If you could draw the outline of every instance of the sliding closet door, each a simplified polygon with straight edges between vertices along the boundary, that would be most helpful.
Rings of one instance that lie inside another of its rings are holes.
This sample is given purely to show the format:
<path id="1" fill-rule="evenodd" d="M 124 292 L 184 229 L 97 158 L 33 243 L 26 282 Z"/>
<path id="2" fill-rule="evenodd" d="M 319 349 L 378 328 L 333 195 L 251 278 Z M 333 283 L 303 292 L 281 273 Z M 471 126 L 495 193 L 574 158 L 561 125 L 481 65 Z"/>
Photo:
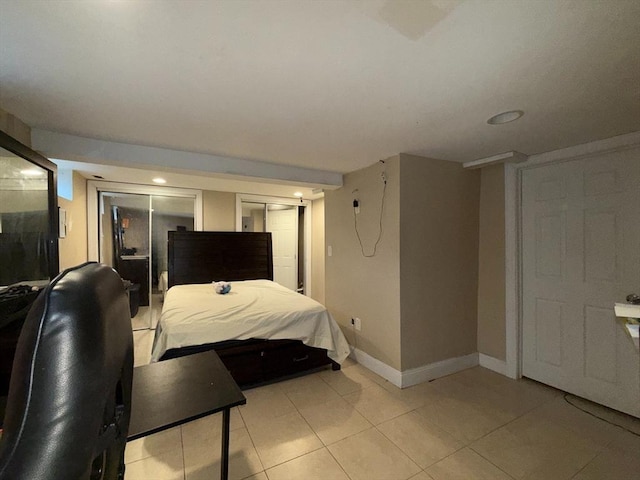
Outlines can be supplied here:
<path id="1" fill-rule="evenodd" d="M 151 286 L 149 271 L 151 251 L 150 232 L 150 204 L 148 195 L 142 195 L 112 192 L 100 192 L 101 211 L 100 220 L 101 231 L 100 244 L 100 261 L 111 266 L 120 274 L 128 288 L 132 319 L 132 326 L 134 330 L 151 328 L 152 321 L 150 296 Z"/>
<path id="2" fill-rule="evenodd" d="M 132 326 L 134 330 L 155 328 L 160 317 L 164 295 L 167 287 L 167 247 L 168 231 L 177 230 L 194 230 L 194 216 L 195 197 L 185 197 L 111 192 L 100 192 L 101 211 L 100 220 L 101 232 L 99 245 L 100 261 L 113 267 L 129 285 L 129 290 L 132 318 Z"/>
<path id="3" fill-rule="evenodd" d="M 274 281 L 292 290 L 296 291 L 298 287 L 298 206 L 276 205 L 271 204 L 267 206 L 267 214 L 266 221 L 267 231 L 272 233 L 273 259 Z"/>
<path id="4" fill-rule="evenodd" d="M 306 204 L 280 202 L 270 197 L 267 202 L 251 201 L 241 201 L 241 226 L 243 232 L 270 232 L 272 236 L 274 281 L 292 290 L 305 294 L 308 288 L 306 280 L 306 230 L 308 224 L 305 220 Z"/>
<path id="5" fill-rule="evenodd" d="M 168 232 L 181 230 L 194 231 L 194 198 L 188 198 L 171 196 L 151 195 L 151 268 L 150 272 L 151 286 L 151 324 L 154 329 L 159 320 L 162 308 L 164 296 L 166 294 L 168 277 Z"/>
<path id="6" fill-rule="evenodd" d="M 241 206 L 242 212 L 242 232 L 265 232 L 265 219 L 266 205 L 265 203 L 249 202 L 242 202 Z"/>

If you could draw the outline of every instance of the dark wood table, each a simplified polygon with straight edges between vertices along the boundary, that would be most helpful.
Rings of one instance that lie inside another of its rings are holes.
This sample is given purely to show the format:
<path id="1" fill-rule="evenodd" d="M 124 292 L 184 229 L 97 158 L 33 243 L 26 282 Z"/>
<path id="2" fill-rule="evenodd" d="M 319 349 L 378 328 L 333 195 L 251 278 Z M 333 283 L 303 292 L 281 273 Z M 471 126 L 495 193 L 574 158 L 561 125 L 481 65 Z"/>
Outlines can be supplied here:
<path id="1" fill-rule="evenodd" d="M 230 417 L 230 409 L 246 403 L 246 398 L 214 350 L 133 368 L 132 408 L 128 440 L 133 440 L 168 429 L 199 418 L 223 411 L 221 464 L 221 480 L 227 480 L 228 476 Z"/>

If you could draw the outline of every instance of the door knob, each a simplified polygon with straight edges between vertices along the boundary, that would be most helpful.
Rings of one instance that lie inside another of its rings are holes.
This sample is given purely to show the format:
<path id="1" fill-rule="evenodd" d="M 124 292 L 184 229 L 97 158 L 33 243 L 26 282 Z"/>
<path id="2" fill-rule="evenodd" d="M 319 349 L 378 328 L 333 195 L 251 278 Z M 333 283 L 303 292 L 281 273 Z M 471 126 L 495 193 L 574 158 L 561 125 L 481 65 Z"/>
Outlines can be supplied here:
<path id="1" fill-rule="evenodd" d="M 640 304 L 640 295 L 632 293 L 632 294 L 627 295 L 626 300 L 629 303 L 637 305 Z"/>

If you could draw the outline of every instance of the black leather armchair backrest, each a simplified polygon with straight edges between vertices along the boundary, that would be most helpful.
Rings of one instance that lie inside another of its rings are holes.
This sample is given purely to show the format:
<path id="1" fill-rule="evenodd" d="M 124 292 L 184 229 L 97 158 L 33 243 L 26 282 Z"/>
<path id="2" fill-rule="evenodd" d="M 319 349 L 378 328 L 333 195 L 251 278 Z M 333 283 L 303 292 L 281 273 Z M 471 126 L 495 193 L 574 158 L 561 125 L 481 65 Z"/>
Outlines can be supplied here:
<path id="1" fill-rule="evenodd" d="M 29 312 L 19 339 L 13 367 L 4 423 L 4 432 L 0 444 L 0 480 L 13 480 L 122 478 L 124 470 L 123 459 L 131 408 L 131 390 L 133 363 L 133 345 L 128 300 L 120 276 L 112 268 L 96 263 L 87 263 L 63 272 L 41 293 Z"/>

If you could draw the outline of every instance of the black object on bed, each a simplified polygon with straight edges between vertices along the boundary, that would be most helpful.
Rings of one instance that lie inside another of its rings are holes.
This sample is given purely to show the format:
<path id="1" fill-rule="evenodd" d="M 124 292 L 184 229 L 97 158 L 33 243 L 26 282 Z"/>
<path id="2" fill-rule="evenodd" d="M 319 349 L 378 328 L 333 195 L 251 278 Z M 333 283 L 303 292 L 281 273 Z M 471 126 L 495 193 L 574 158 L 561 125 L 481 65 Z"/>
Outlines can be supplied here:
<path id="1" fill-rule="evenodd" d="M 187 284 L 209 283 L 213 281 L 237 281 L 263 279 L 273 280 L 272 238 L 270 233 L 246 232 L 169 231 L 168 236 L 168 286 Z M 263 383 L 282 377 L 329 365 L 336 371 L 341 366 L 327 357 L 326 350 L 307 346 L 298 340 L 274 340 L 252 339 L 240 341 L 236 340 L 167 350 L 161 359 L 174 358 L 207 350 L 214 349 L 239 385 L 245 386 Z"/>

